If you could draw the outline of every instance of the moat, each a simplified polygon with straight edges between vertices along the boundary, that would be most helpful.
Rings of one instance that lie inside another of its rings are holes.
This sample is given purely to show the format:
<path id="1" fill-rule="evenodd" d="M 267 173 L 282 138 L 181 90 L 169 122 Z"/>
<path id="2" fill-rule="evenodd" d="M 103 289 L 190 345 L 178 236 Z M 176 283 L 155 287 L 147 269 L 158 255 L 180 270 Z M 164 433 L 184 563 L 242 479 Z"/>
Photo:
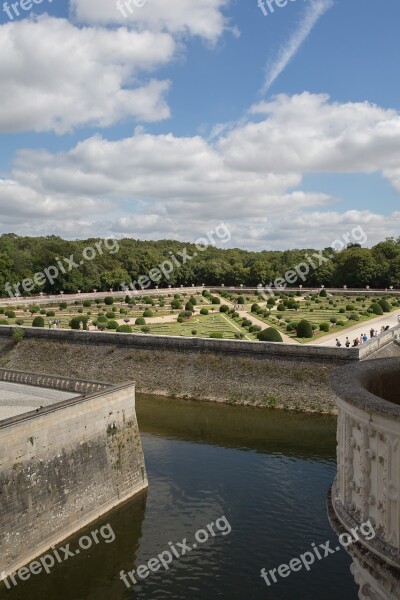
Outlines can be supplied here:
<path id="1" fill-rule="evenodd" d="M 137 400 L 137 410 L 149 480 L 149 492 L 140 495 L 69 540 L 72 547 L 77 546 L 78 537 L 109 522 L 116 536 L 114 543 L 102 543 L 54 568 L 51 573 L 34 576 L 10 590 L 1 587 L 0 596 L 14 600 L 40 600 L 50 598 L 61 600 L 140 600 L 206 600 L 217 598 L 228 600 L 321 600 L 356 600 L 357 588 L 349 571 L 351 559 L 343 550 L 314 563 L 310 571 L 300 570 L 268 588 L 259 575 L 263 566 L 269 571 L 309 550 L 312 543 L 337 545 L 326 514 L 326 493 L 336 473 L 336 418 L 328 416 L 318 416 L 189 402 L 140 395 Z M 216 537 L 172 564 L 169 569 L 153 573 L 128 590 L 119 577 L 120 571 L 128 572 L 168 548 L 168 542 L 179 542 L 184 538 L 193 539 L 195 532 L 224 515 L 233 529 L 229 535 Z"/>

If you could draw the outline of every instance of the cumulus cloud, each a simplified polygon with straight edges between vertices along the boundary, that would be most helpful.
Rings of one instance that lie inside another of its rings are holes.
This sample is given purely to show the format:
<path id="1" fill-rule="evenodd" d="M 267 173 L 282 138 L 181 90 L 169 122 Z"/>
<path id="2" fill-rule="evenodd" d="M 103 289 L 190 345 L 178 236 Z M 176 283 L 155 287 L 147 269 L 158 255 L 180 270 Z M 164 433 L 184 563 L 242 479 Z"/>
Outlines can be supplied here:
<path id="1" fill-rule="evenodd" d="M 142 0 L 136 4 L 143 5 L 138 8 L 133 1 L 121 0 L 122 10 L 118 9 L 116 0 L 71 0 L 70 4 L 72 16 L 80 22 L 95 24 L 124 24 L 141 30 L 146 29 L 152 31 L 167 31 L 179 35 L 198 36 L 214 44 L 222 34 L 230 26 L 221 10 L 229 4 L 229 0 L 174 0 Z M 130 4 L 132 12 L 127 8 Z"/>
<path id="2" fill-rule="evenodd" d="M 104 233 L 153 239 L 162 238 L 195 239 L 223 220 L 232 227 L 232 244 L 247 247 L 272 247 L 327 246 L 351 225 L 364 224 L 371 244 L 389 235 L 400 235 L 400 213 L 385 215 L 368 211 L 340 211 L 340 200 L 318 191 L 307 192 L 302 189 L 302 176 L 306 173 L 380 173 L 396 187 L 400 180 L 400 113 L 366 103 L 332 103 L 328 96 L 305 93 L 291 97 L 282 95 L 251 108 L 258 121 L 243 123 L 213 142 L 200 136 L 180 137 L 171 134 L 155 135 L 138 128 L 132 136 L 113 142 L 97 134 L 81 142 L 67 152 L 52 153 L 47 151 L 27 150 L 18 152 L 10 178 L 36 195 L 38 207 L 49 197 L 56 202 L 71 198 L 82 198 L 105 204 L 104 218 L 92 217 L 90 205 L 82 204 L 80 211 L 83 228 L 101 229 Z"/>
<path id="3" fill-rule="evenodd" d="M 129 116 L 142 121 L 158 121 L 169 117 L 170 111 L 165 99 L 170 83 L 152 78 L 146 80 L 145 75 L 172 60 L 176 51 L 176 43 L 170 34 L 161 32 L 135 32 L 122 27 L 116 30 L 86 27 L 80 28 L 74 26 L 65 19 L 57 19 L 44 16 L 35 21 L 27 19 L 0 26 L 0 76 L 2 83 L 0 94 L 0 132 L 11 132 L 28 130 L 41 131 L 53 130 L 60 134 L 82 125 L 109 126 Z"/>

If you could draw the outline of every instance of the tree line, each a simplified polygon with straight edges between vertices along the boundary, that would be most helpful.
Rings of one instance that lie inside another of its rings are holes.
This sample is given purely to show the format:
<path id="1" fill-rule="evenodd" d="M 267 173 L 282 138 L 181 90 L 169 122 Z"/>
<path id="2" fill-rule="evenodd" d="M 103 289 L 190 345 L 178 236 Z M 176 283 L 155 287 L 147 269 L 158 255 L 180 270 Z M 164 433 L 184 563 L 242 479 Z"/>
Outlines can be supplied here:
<path id="1" fill-rule="evenodd" d="M 94 259 L 79 261 L 86 247 L 94 247 L 99 239 L 69 241 L 56 236 L 38 237 L 26 237 L 3 233 L 0 237 L 0 290 L 2 296 L 6 295 L 5 288 L 6 283 L 14 284 L 33 277 L 37 273 L 56 263 L 56 258 L 75 256 L 76 265 L 65 273 L 61 272 L 53 284 L 48 281 L 32 290 L 32 295 L 42 291 L 49 294 L 61 291 L 72 293 L 77 291 L 88 292 L 94 289 L 105 291 L 111 288 L 115 290 L 145 275 L 165 261 L 174 262 L 171 257 L 186 254 L 186 260 L 175 261 L 172 273 L 162 275 L 157 283 L 160 287 L 197 284 L 209 286 L 232 285 L 256 286 L 261 283 L 267 285 L 298 265 L 316 250 L 311 248 L 279 251 L 250 251 L 236 248 L 222 249 L 210 246 L 200 253 L 193 244 L 168 240 L 150 241 L 127 239 L 118 240 L 119 250 L 113 254 L 106 252 L 96 255 Z M 368 285 L 372 288 L 400 288 L 400 237 L 387 239 L 370 248 L 364 248 L 357 244 L 350 244 L 338 253 L 331 248 L 325 248 L 322 252 L 325 257 L 332 257 L 315 269 L 311 269 L 304 282 L 298 279 L 296 285 L 335 287 L 363 288 Z"/>

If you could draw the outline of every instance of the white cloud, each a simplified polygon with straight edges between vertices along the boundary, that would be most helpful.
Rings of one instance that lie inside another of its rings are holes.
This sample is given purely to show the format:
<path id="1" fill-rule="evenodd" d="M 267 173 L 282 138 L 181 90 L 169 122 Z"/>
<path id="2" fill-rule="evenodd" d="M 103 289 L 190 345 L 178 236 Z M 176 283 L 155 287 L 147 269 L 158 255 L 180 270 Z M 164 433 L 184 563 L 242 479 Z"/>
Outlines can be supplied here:
<path id="1" fill-rule="evenodd" d="M 134 32 L 122 27 L 116 30 L 86 27 L 78 29 L 66 20 L 43 16 L 36 21 L 27 19 L 0 26 L 0 77 L 2 83 L 0 93 L 0 131 L 7 132 L 28 130 L 66 132 L 78 126 L 91 125 L 105 127 L 131 116 L 144 121 L 157 121 L 169 117 L 170 112 L 164 97 L 169 88 L 169 82 L 143 78 L 145 74 L 170 61 L 176 52 L 176 43 L 168 33 Z"/>
<path id="2" fill-rule="evenodd" d="M 320 19 L 333 5 L 333 0 L 311 0 L 300 23 L 290 37 L 287 43 L 280 49 L 276 58 L 266 69 L 266 74 L 262 92 L 266 93 L 280 75 L 285 69 L 298 52 L 303 44 L 309 36 L 315 26 Z"/>
<path id="3" fill-rule="evenodd" d="M 214 44 L 229 26 L 226 18 L 221 10 L 229 4 L 229 0 L 152 0 L 137 2 L 145 5 L 137 9 L 130 1 L 134 12 L 130 12 L 128 8 L 119 11 L 116 0 L 70 0 L 72 15 L 80 22 L 99 24 L 125 24 L 140 30 L 147 29 L 151 31 L 167 31 L 176 34 L 199 36 Z M 126 0 L 121 1 L 123 7 L 129 4 Z"/>
<path id="4" fill-rule="evenodd" d="M 201 136 L 177 137 L 172 134 L 152 135 L 140 128 L 130 137 L 112 142 L 97 135 L 80 142 L 68 152 L 51 153 L 47 151 L 25 150 L 17 153 L 11 177 L 23 189 L 35 195 L 38 211 L 46 211 L 46 198 L 61 203 L 61 214 L 68 199 L 83 198 L 76 236 L 85 231 L 151 239 L 168 238 L 190 240 L 202 235 L 223 220 L 232 227 L 232 245 L 248 247 L 272 247 L 327 246 L 351 225 L 364 224 L 371 244 L 389 235 L 400 235 L 400 214 L 386 215 L 368 211 L 341 211 L 340 199 L 315 191 L 302 191 L 302 176 L 306 173 L 381 173 L 396 186 L 400 180 L 400 114 L 368 103 L 334 103 L 327 96 L 305 93 L 290 97 L 284 95 L 251 108 L 260 121 L 241 124 L 212 144 Z M 105 202 L 101 219 L 94 214 L 88 198 L 96 205 Z M 52 215 L 48 215 L 42 226 L 44 232 L 51 231 Z M 71 229 L 65 224 L 65 233 L 70 236 Z"/>

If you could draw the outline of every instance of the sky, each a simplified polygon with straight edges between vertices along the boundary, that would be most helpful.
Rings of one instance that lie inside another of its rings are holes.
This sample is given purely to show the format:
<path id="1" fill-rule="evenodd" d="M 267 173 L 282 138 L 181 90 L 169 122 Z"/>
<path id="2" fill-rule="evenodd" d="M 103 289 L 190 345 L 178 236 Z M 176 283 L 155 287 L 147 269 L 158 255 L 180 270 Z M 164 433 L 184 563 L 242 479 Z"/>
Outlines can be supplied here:
<path id="1" fill-rule="evenodd" d="M 24 235 L 57 235 L 70 239 L 111 236 L 150 240 L 169 239 L 192 242 L 225 223 L 231 234 L 230 246 L 254 250 L 325 247 L 360 226 L 366 232 L 368 246 L 400 233 L 400 80 L 398 75 L 400 52 L 400 1 L 394 0 L 233 0 L 83 0 L 24 0 L 0 2 L 0 232 Z"/>

